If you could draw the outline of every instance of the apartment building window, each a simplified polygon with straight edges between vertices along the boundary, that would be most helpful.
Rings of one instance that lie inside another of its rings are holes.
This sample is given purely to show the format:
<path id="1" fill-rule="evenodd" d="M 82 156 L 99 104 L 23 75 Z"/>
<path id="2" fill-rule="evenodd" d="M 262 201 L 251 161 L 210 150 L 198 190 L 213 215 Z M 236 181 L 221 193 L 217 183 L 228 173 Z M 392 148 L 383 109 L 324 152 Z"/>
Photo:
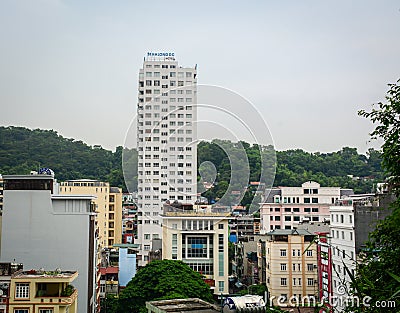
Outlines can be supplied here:
<path id="1" fill-rule="evenodd" d="M 314 198 L 313 196 L 312 201 L 312 203 L 316 204 L 317 202 L 318 204 L 318 198 Z"/>
<path id="2" fill-rule="evenodd" d="M 14 313 L 29 313 L 29 310 L 27 309 L 14 309 Z"/>
<path id="3" fill-rule="evenodd" d="M 312 208 L 312 212 L 319 212 L 319 209 L 317 208 Z"/>
<path id="4" fill-rule="evenodd" d="M 285 249 L 281 249 L 280 252 L 280 256 L 282 257 L 286 257 L 286 250 Z"/>
<path id="5" fill-rule="evenodd" d="M 313 264 L 307 264 L 307 271 L 313 271 L 314 268 Z"/>
<path id="6" fill-rule="evenodd" d="M 150 240 L 150 234 L 144 234 L 144 239 L 146 240 Z"/>
<path id="7" fill-rule="evenodd" d="M 219 276 L 224 276 L 224 236 L 223 234 L 219 234 L 218 237 L 218 248 L 219 256 L 218 254 L 219 264 Z"/>
<path id="8" fill-rule="evenodd" d="M 307 286 L 313 286 L 314 284 L 314 279 L 312 278 L 307 278 Z"/>
<path id="9" fill-rule="evenodd" d="M 39 309 L 39 313 L 53 313 L 53 309 Z"/>
<path id="10" fill-rule="evenodd" d="M 149 251 L 150 249 L 150 245 L 144 245 L 144 249 L 145 251 Z"/>
<path id="11" fill-rule="evenodd" d="M 280 281 L 280 285 L 282 286 L 286 286 L 287 284 L 287 278 L 281 278 Z"/>
<path id="12" fill-rule="evenodd" d="M 15 296 L 16 299 L 25 299 L 29 298 L 29 283 L 16 283 Z"/>
<path id="13" fill-rule="evenodd" d="M 286 271 L 287 270 L 287 266 L 286 263 L 281 263 L 280 266 L 281 271 Z"/>
<path id="14" fill-rule="evenodd" d="M 310 198 L 304 198 L 304 203 L 310 203 Z"/>
<path id="15" fill-rule="evenodd" d="M 186 263 L 192 270 L 203 274 L 204 275 L 212 275 L 214 274 L 213 267 L 213 263 L 208 263 L 188 262 L 190 263 Z"/>
<path id="16" fill-rule="evenodd" d="M 219 281 L 218 284 L 218 291 L 220 292 L 224 292 L 224 281 Z"/>
<path id="17" fill-rule="evenodd" d="M 178 251 L 177 242 L 177 234 L 172 234 L 172 259 L 175 260 L 177 259 L 177 249 Z M 175 225 L 176 227 L 176 224 Z"/>
<path id="18" fill-rule="evenodd" d="M 291 221 L 291 216 L 285 216 L 285 221 Z"/>
<path id="19" fill-rule="evenodd" d="M 306 253 L 307 258 L 308 257 L 312 257 L 313 253 L 312 254 L 312 250 L 307 250 Z"/>
<path id="20" fill-rule="evenodd" d="M 207 258 L 207 238 L 205 237 L 187 237 L 187 257 L 190 258 Z"/>
<path id="21" fill-rule="evenodd" d="M 342 233 L 342 238 L 344 241 L 345 237 L 345 232 L 344 231 L 340 232 Z"/>
<path id="22" fill-rule="evenodd" d="M 310 213 L 311 212 L 311 208 L 304 208 L 304 212 L 306 213 Z"/>

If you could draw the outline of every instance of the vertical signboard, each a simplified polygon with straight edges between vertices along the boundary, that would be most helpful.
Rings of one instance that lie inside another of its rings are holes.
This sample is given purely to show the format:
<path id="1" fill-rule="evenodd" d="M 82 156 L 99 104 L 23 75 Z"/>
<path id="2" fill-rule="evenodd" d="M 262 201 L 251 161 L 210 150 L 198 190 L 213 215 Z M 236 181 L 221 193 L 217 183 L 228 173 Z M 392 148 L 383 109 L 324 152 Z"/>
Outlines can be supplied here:
<path id="1" fill-rule="evenodd" d="M 331 250 L 329 246 L 327 236 L 330 234 L 327 232 L 318 232 L 317 256 L 318 268 L 319 297 L 320 303 L 326 307 L 330 307 L 329 303 L 332 296 L 332 265 Z M 325 312 L 325 310 L 321 308 L 320 313 Z"/>

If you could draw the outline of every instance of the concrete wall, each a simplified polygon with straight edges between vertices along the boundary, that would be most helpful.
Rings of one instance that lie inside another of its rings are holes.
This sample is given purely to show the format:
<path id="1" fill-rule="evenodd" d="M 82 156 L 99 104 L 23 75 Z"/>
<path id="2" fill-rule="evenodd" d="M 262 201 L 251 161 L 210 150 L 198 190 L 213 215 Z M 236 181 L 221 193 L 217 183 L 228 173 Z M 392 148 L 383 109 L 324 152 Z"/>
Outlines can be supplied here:
<path id="1" fill-rule="evenodd" d="M 365 244 L 368 240 L 369 233 L 374 230 L 378 222 L 386 218 L 393 211 L 389 209 L 391 201 L 394 201 L 394 197 L 386 196 L 386 197 L 379 199 L 379 206 L 369 206 L 355 205 L 354 216 L 356 236 L 355 235 L 356 243 L 356 252 L 359 253 L 362 248 L 365 247 Z"/>

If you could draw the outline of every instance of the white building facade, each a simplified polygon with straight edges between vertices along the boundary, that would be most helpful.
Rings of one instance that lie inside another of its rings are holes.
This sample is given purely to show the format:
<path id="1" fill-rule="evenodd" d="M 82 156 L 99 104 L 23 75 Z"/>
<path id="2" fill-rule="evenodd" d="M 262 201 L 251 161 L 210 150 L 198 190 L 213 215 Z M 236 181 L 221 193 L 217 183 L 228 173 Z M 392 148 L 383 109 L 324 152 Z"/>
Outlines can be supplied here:
<path id="1" fill-rule="evenodd" d="M 330 207 L 331 220 L 330 229 L 331 236 L 332 266 L 332 282 L 333 300 L 336 304 L 335 309 L 340 311 L 345 307 L 343 302 L 348 294 L 350 286 L 350 280 L 349 271 L 354 276 L 356 265 L 356 243 L 355 245 L 354 215 L 353 200 L 349 199 L 344 199 L 342 200 L 338 200 L 335 205 Z"/>
<path id="2" fill-rule="evenodd" d="M 229 264 L 228 253 L 228 238 L 229 234 L 228 229 L 228 211 L 222 212 L 212 208 L 210 205 L 191 205 L 175 207 L 172 205 L 164 205 L 163 222 L 163 236 L 162 259 L 181 260 L 195 271 L 204 275 L 205 282 L 209 284 L 215 294 L 229 294 L 228 277 L 228 268 Z"/>
<path id="3" fill-rule="evenodd" d="M 161 221 L 162 204 L 166 201 L 178 201 L 186 203 L 195 203 L 197 196 L 197 155 L 196 142 L 197 134 L 196 129 L 197 111 L 196 107 L 197 99 L 196 89 L 197 77 L 197 68 L 184 68 L 179 65 L 172 53 L 148 53 L 139 74 L 139 83 L 137 111 L 138 115 L 137 138 L 138 160 L 138 234 L 136 242 L 140 245 L 138 257 L 139 267 L 147 264 L 149 251 L 151 251 L 152 239 L 162 238 Z"/>

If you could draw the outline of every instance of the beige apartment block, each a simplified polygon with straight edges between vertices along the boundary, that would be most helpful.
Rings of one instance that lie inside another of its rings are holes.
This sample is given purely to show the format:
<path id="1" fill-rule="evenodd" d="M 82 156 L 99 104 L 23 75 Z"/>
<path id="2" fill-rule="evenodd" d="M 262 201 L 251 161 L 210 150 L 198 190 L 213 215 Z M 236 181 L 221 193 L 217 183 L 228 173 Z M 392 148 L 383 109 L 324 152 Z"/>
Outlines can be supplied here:
<path id="1" fill-rule="evenodd" d="M 267 238 L 265 242 L 266 264 L 266 283 L 269 294 L 269 299 L 273 301 L 274 305 L 284 302 L 290 301 L 295 298 L 300 300 L 305 296 L 317 298 L 318 291 L 317 280 L 317 257 L 316 244 L 313 243 L 314 235 L 306 230 L 295 230 L 275 230 L 267 234 Z"/>
<path id="2" fill-rule="evenodd" d="M 215 294 L 228 294 L 228 262 L 228 216 L 229 212 L 221 211 L 209 205 L 191 205 L 187 204 L 174 203 L 172 204 L 164 204 L 162 218 L 163 218 L 162 233 L 163 238 L 162 247 L 162 259 L 181 260 L 190 267 L 204 276 L 205 282 L 209 284 L 213 290 Z"/>
<path id="3" fill-rule="evenodd" d="M 100 244 L 102 248 L 111 247 L 115 244 L 118 244 L 122 242 L 122 189 L 115 187 L 110 187 L 109 182 L 102 182 L 95 180 L 82 179 L 80 180 L 73 180 L 61 182 L 59 188 L 59 193 L 62 194 L 87 195 L 92 195 L 97 196 L 95 200 L 97 216 L 97 223 L 99 230 Z"/>

